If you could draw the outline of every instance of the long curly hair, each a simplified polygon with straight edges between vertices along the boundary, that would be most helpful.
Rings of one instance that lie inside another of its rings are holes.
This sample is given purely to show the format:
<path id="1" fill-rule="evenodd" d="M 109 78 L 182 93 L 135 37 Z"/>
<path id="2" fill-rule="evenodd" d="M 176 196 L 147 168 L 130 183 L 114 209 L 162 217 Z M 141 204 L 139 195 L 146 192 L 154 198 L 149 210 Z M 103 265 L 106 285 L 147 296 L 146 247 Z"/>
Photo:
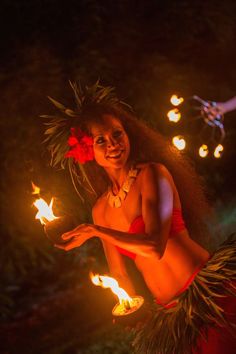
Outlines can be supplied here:
<path id="1" fill-rule="evenodd" d="M 85 202 L 91 207 L 95 202 L 99 196 L 106 192 L 110 182 L 105 170 L 94 161 L 87 162 L 86 164 L 75 162 L 73 158 L 66 158 L 65 155 L 69 148 L 67 142 L 70 132 L 71 127 L 79 126 L 84 131 L 88 134 L 91 134 L 90 130 L 92 123 L 99 123 L 103 124 L 106 115 L 111 115 L 119 120 L 123 126 L 129 138 L 131 149 L 129 158 L 132 163 L 136 163 L 155 162 L 163 164 L 168 169 L 172 176 L 178 191 L 180 198 L 185 222 L 191 237 L 206 248 L 212 247 L 210 237 L 210 227 L 214 221 L 213 213 L 206 199 L 203 182 L 196 173 L 192 164 L 185 155 L 174 147 L 158 132 L 136 117 L 131 107 L 118 99 L 114 93 L 114 88 L 110 87 L 103 87 L 97 82 L 92 86 L 83 88 L 79 85 L 69 82 L 74 92 L 77 107 L 76 110 L 72 110 L 51 98 L 52 103 L 59 109 L 60 114 L 56 116 L 43 115 L 42 117 L 47 119 L 45 133 L 47 137 L 45 141 L 52 157 L 51 163 L 53 167 L 60 166 L 62 169 L 68 167 L 74 187 L 81 198 Z"/>
<path id="2" fill-rule="evenodd" d="M 196 173 L 193 164 L 180 151 L 170 144 L 166 138 L 138 118 L 132 113 L 118 105 L 114 106 L 105 105 L 92 105 L 84 110 L 81 119 L 82 123 L 81 128 L 88 134 L 90 134 L 90 128 L 93 123 L 103 123 L 106 115 L 111 115 L 119 120 L 123 126 L 129 138 L 131 150 L 129 159 L 133 163 L 157 162 L 163 164 L 168 169 L 172 176 L 178 191 L 180 198 L 185 222 L 191 237 L 205 247 L 210 248 L 210 235 L 209 226 L 211 218 L 213 219 L 213 212 L 206 198 L 204 185 L 203 182 Z M 102 167 L 98 166 L 96 162 L 94 161 L 88 163 L 83 167 L 96 195 L 90 192 L 86 193 L 86 199 L 92 203 L 106 191 L 110 182 L 105 172 Z"/>

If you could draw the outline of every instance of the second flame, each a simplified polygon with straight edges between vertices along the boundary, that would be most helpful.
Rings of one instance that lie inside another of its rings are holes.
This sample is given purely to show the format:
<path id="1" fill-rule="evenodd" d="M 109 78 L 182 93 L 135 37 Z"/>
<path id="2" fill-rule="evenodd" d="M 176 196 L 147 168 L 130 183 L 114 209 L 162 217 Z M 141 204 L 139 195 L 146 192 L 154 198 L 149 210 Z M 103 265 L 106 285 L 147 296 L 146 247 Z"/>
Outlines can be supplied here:
<path id="1" fill-rule="evenodd" d="M 94 285 L 103 287 L 104 288 L 110 288 L 113 293 L 118 297 L 120 304 L 124 304 L 126 308 L 127 307 L 131 306 L 132 300 L 132 299 L 124 289 L 119 286 L 118 282 L 114 278 L 107 276 L 97 275 L 93 275 L 91 272 L 90 276 L 92 281 Z"/>

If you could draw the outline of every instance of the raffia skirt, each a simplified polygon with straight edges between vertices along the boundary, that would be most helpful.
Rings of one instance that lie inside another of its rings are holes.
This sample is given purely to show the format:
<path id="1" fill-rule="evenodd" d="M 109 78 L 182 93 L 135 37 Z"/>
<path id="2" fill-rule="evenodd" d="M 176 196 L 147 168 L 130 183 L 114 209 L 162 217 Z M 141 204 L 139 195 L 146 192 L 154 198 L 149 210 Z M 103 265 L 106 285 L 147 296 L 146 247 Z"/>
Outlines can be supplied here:
<path id="1" fill-rule="evenodd" d="M 236 242 L 235 237 L 231 236 L 228 240 L 224 242 L 200 271 L 196 274 L 194 279 L 186 290 L 175 298 L 174 306 L 169 307 L 165 307 L 160 304 L 154 303 L 152 310 L 152 314 L 142 327 L 135 331 L 135 338 L 133 342 L 134 353 L 143 354 L 231 354 L 236 353 Z"/>

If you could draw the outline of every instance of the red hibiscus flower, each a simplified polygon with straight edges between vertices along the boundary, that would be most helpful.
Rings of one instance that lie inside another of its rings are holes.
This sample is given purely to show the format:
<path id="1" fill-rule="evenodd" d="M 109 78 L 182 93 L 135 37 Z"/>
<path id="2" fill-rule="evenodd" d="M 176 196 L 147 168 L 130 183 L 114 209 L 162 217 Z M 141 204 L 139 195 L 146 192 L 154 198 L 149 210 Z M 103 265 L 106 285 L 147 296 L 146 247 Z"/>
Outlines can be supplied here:
<path id="1" fill-rule="evenodd" d="M 83 164 L 94 159 L 93 142 L 93 138 L 87 135 L 78 127 L 74 128 L 71 128 L 71 135 L 68 140 L 68 144 L 70 147 L 70 149 L 65 155 L 66 158 L 72 157 L 73 158 L 78 162 Z"/>

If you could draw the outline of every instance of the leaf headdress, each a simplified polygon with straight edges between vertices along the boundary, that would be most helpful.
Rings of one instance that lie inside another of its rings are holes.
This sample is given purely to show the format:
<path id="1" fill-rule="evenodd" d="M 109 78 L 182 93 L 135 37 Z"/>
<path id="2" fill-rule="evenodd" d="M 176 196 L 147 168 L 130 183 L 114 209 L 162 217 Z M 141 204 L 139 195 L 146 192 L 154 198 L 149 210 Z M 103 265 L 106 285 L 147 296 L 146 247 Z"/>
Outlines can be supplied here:
<path id="1" fill-rule="evenodd" d="M 65 106 L 56 100 L 50 97 L 47 97 L 60 112 L 56 115 L 41 115 L 45 120 L 44 124 L 46 127 L 44 134 L 46 135 L 44 142 L 51 154 L 51 166 L 54 167 L 63 169 L 68 168 L 70 173 L 73 184 L 81 199 L 84 200 L 79 189 L 83 188 L 92 195 L 96 196 L 96 192 L 93 187 L 86 172 L 86 168 L 80 163 L 76 163 L 72 158 L 68 158 L 65 156 L 69 149 L 68 143 L 68 139 L 70 135 L 71 128 L 75 127 L 79 127 L 84 124 L 83 120 L 85 119 L 83 113 L 91 107 L 101 106 L 103 105 L 111 107 L 122 106 L 131 109 L 125 102 L 119 100 L 115 94 L 115 89 L 109 86 L 107 87 L 102 86 L 98 81 L 91 86 L 86 86 L 82 87 L 79 83 L 69 81 L 75 97 L 76 108 L 72 109 Z"/>

